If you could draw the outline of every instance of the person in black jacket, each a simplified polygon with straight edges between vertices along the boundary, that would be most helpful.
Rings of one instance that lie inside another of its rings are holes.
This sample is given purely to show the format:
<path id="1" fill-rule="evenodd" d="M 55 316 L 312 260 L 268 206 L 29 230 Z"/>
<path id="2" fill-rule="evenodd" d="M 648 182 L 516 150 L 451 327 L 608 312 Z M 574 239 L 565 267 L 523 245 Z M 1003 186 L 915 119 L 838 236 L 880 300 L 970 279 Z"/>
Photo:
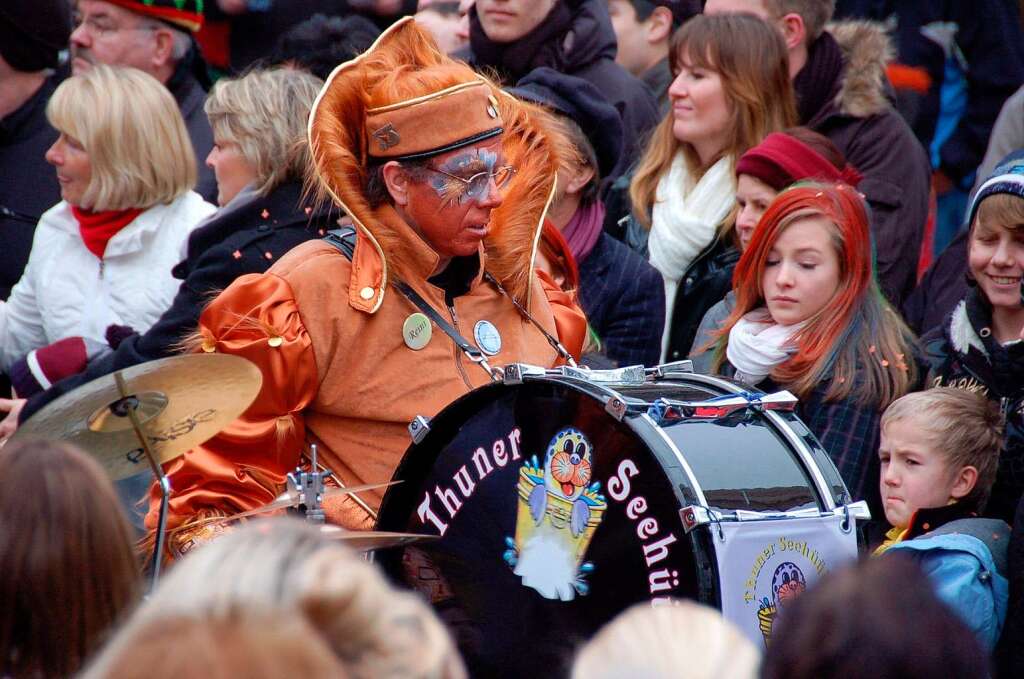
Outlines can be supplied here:
<path id="1" fill-rule="evenodd" d="M 305 122 L 322 82 L 313 75 L 292 68 L 253 71 L 238 80 L 222 79 L 217 83 L 206 105 L 217 143 L 207 162 L 216 169 L 222 209 L 190 235 L 187 258 L 172 271 L 183 282 L 171 306 L 147 333 L 112 339 L 115 349 L 93 360 L 84 372 L 64 379 L 32 397 L 21 412 L 22 422 L 52 400 L 93 379 L 127 367 L 174 354 L 182 342 L 195 329 L 200 313 L 208 300 L 243 274 L 263 272 L 297 244 L 321 236 L 335 224 L 337 215 L 303 200 L 303 172 L 309 161 L 305 138 Z M 247 171 L 250 179 L 238 184 Z"/>
<path id="2" fill-rule="evenodd" d="M 929 364 L 929 386 L 952 386 L 982 393 L 998 405 L 1005 418 L 1004 448 L 1001 453 L 997 475 L 984 515 L 1012 522 L 1024 489 L 1024 343 L 1021 339 L 1024 317 L 1020 288 L 1024 274 L 1024 163 L 1020 159 L 1011 159 L 998 167 L 979 189 L 969 212 L 970 231 L 967 240 L 967 266 L 972 283 L 966 294 L 941 326 L 934 329 L 922 339 Z"/>
<path id="3" fill-rule="evenodd" d="M 606 0 L 478 0 L 470 11 L 470 52 L 464 55 L 473 67 L 494 69 L 509 82 L 515 82 L 534 69 L 543 66 L 586 80 L 596 87 L 618 111 L 622 119 L 622 150 L 614 169 L 607 177 L 611 179 L 625 173 L 637 158 L 648 133 L 660 121 L 654 96 L 642 81 L 634 77 L 614 61 L 616 54 L 616 39 L 608 13 Z"/>
<path id="4" fill-rule="evenodd" d="M 531 72 L 509 91 L 520 98 L 541 104 L 556 114 L 552 122 L 572 145 L 558 174 L 558 191 L 547 216 L 561 232 L 578 266 L 579 278 L 578 301 L 586 313 L 589 325 L 601 345 L 601 353 L 618 366 L 642 364 L 650 366 L 658 363 L 664 320 L 664 290 L 659 273 L 638 254 L 606 233 L 602 227 L 605 209 L 598 195 L 601 175 L 614 167 L 621 143 L 619 115 L 596 88 L 586 81 L 543 67 Z"/>
<path id="5" fill-rule="evenodd" d="M 60 189 L 56 175 L 43 156 L 59 135 L 46 119 L 45 112 L 46 103 L 56 88 L 67 75 L 66 65 L 60 65 L 59 52 L 66 46 L 70 30 L 70 12 L 67 0 L 46 0 L 30 3 L 19 0 L 0 0 L 0 165 L 0 300 L 6 300 L 22 274 L 27 263 L 37 222 L 41 214 L 60 201 Z"/>

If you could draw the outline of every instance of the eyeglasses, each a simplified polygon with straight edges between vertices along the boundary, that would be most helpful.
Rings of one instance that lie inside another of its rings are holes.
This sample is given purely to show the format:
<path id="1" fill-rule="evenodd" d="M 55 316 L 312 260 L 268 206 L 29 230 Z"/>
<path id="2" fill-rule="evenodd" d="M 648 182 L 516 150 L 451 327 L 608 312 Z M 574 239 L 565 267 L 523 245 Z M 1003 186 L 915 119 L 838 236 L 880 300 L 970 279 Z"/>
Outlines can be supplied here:
<path id="1" fill-rule="evenodd" d="M 469 200 L 480 200 L 488 194 L 490 182 L 493 181 L 497 189 L 501 189 L 510 182 L 516 171 L 513 166 L 502 166 L 491 172 L 486 171 L 475 174 L 467 179 L 445 171 L 427 166 L 427 170 L 443 175 L 459 182 L 463 185 L 459 199 L 460 203 Z"/>

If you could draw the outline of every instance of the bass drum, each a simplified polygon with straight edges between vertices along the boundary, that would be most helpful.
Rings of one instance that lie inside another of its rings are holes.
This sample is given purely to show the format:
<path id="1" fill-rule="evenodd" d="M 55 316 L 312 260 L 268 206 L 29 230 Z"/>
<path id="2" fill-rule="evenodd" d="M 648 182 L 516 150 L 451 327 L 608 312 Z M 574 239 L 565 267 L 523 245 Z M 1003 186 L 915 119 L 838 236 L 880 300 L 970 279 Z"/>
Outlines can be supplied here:
<path id="1" fill-rule="evenodd" d="M 720 522 L 768 512 L 790 515 L 833 515 L 849 503 L 846 488 L 824 450 L 793 412 L 768 410 L 759 404 L 722 409 L 723 397 L 744 392 L 725 379 L 660 368 L 593 373 L 566 368 L 557 372 L 516 365 L 506 367 L 506 380 L 468 393 L 429 421 L 419 418 L 409 426 L 416 442 L 408 449 L 382 502 L 377 529 L 436 535 L 438 539 L 375 554 L 375 559 L 392 579 L 425 595 L 451 630 L 474 677 L 567 676 L 574 650 L 614 616 L 638 601 L 686 598 L 721 607 L 718 566 L 709 515 Z"/>

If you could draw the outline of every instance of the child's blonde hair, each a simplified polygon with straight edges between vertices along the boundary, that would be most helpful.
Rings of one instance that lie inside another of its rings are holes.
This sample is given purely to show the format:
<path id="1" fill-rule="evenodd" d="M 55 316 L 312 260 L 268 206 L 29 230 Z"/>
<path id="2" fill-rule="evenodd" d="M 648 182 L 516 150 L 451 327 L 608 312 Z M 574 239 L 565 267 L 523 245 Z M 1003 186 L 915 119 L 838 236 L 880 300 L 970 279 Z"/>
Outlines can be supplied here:
<path id="1" fill-rule="evenodd" d="M 958 470 L 969 465 L 979 472 L 974 487 L 961 501 L 973 501 L 981 510 L 987 501 L 995 479 L 1002 442 L 1003 423 L 996 405 L 980 394 L 952 387 L 937 387 L 926 391 L 910 393 L 894 401 L 883 413 L 880 424 L 883 429 L 890 422 L 903 421 L 913 418 L 934 449 L 944 455 L 951 468 Z"/>

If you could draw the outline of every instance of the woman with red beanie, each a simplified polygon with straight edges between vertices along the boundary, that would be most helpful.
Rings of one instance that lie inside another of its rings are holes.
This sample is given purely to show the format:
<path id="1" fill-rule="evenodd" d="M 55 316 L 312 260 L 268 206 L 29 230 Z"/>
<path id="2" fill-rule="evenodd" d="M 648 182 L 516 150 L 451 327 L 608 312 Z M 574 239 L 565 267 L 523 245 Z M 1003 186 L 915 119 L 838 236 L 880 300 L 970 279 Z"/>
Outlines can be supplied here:
<path id="1" fill-rule="evenodd" d="M 741 253 L 749 243 L 755 227 L 770 204 L 783 189 L 798 181 L 813 180 L 829 182 L 842 181 L 856 188 L 861 178 L 858 172 L 848 164 L 842 154 L 828 138 L 807 128 L 798 127 L 767 135 L 763 141 L 742 155 L 736 166 L 737 177 L 735 230 L 730 241 L 692 266 L 692 274 L 687 277 L 689 294 L 679 296 L 673 317 L 675 321 L 670 331 L 669 360 L 680 360 L 690 355 L 697 371 L 707 372 L 711 357 L 707 350 L 714 332 L 730 314 L 735 304 L 732 288 L 733 271 Z"/>

